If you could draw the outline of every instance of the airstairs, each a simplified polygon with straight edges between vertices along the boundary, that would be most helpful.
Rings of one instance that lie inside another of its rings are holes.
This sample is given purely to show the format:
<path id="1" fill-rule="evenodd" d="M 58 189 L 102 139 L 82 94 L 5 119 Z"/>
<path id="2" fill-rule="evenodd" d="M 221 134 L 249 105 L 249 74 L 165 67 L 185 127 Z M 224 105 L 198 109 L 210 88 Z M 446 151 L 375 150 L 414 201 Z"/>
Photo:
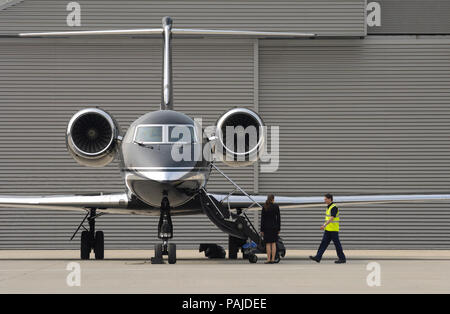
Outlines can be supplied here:
<path id="1" fill-rule="evenodd" d="M 259 248 L 263 249 L 262 244 L 262 240 L 258 232 L 246 213 L 249 209 L 256 206 L 261 207 L 256 201 L 216 166 L 212 163 L 212 167 L 228 180 L 235 188 L 223 199 L 219 201 L 211 195 L 204 189 L 200 191 L 201 196 L 200 198 L 203 210 L 208 217 L 219 229 L 233 237 L 245 240 L 250 240 L 256 243 Z M 250 206 L 246 208 L 241 208 L 234 211 L 231 209 L 227 201 L 229 197 L 237 192 L 241 195 L 248 197 L 251 202 Z"/>

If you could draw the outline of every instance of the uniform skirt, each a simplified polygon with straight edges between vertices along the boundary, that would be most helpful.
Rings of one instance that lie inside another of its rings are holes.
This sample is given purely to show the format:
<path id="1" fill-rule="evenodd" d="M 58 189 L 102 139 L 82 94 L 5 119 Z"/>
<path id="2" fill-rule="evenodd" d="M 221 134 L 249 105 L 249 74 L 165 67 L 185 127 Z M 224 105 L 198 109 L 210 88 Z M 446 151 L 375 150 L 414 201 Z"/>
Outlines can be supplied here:
<path id="1" fill-rule="evenodd" d="M 278 236 L 278 231 L 273 229 L 271 230 L 264 230 L 264 242 L 267 243 L 273 243 L 277 242 Z"/>

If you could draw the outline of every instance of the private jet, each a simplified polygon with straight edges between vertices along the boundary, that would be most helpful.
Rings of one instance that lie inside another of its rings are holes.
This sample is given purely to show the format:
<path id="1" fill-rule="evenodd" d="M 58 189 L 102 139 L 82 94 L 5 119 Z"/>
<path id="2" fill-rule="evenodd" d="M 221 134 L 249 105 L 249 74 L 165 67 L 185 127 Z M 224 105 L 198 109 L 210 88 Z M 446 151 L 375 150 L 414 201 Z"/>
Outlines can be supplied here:
<path id="1" fill-rule="evenodd" d="M 96 259 L 104 259 L 104 235 L 102 231 L 96 231 L 95 220 L 105 214 L 123 214 L 159 216 L 158 237 L 162 242 L 155 245 L 154 260 L 160 260 L 167 254 L 169 264 L 176 263 L 176 245 L 168 242 L 173 236 L 172 216 L 179 215 L 205 214 L 221 230 L 229 235 L 230 240 L 252 241 L 260 245 L 261 239 L 258 232 L 247 215 L 248 211 L 260 210 L 265 200 L 265 196 L 249 194 L 217 167 L 219 160 L 232 167 L 243 167 L 253 164 L 263 151 L 265 134 L 263 118 L 249 108 L 235 107 L 218 118 L 213 134 L 205 135 L 193 118 L 174 109 L 172 74 L 172 37 L 232 37 L 255 38 L 316 38 L 314 33 L 245 31 L 239 30 L 213 30 L 174 28 L 172 18 L 164 16 L 161 28 L 143 29 L 80 31 L 33 33 L 19 33 L 18 37 L 53 37 L 130 35 L 161 36 L 163 45 L 162 98 L 159 111 L 145 113 L 134 121 L 124 134 L 113 116 L 100 108 L 85 108 L 76 113 L 67 124 L 66 141 L 68 151 L 79 164 L 90 167 L 103 167 L 118 159 L 124 182 L 124 193 L 85 195 L 25 196 L 0 195 L 0 206 L 11 208 L 36 208 L 54 210 L 73 210 L 87 213 L 72 237 L 82 228 L 80 252 L 81 259 L 88 260 L 93 251 Z M 428 195 L 372 195 L 338 196 L 334 199 L 342 205 L 443 200 L 450 200 L 450 194 Z M 296 208 L 316 206 L 323 206 L 322 196 L 300 197 L 275 196 L 280 208 Z M 233 191 L 221 194 L 208 192 L 207 185 L 212 171 L 217 171 L 233 185 Z M 228 144 L 229 127 L 245 129 L 253 127 L 257 130 L 255 142 L 244 137 L 244 144 L 240 148 L 236 143 Z M 173 157 L 173 151 L 181 152 L 209 151 L 211 158 L 187 158 L 176 161 Z M 236 253 L 237 245 L 230 245 L 230 255 Z M 87 221 L 88 227 L 83 227 Z"/>

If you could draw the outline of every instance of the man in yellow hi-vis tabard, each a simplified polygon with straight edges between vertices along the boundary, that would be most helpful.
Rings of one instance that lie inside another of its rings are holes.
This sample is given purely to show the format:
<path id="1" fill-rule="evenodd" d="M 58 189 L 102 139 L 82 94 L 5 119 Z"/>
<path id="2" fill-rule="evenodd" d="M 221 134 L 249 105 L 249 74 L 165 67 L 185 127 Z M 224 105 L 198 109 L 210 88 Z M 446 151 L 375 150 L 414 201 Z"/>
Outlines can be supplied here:
<path id="1" fill-rule="evenodd" d="M 340 264 L 346 263 L 346 258 L 343 251 L 342 246 L 339 239 L 339 222 L 340 224 L 339 210 L 333 202 L 333 197 L 331 194 L 327 194 L 324 196 L 324 200 L 327 206 L 325 221 L 324 225 L 321 226 L 321 230 L 324 230 L 324 235 L 316 256 L 310 256 L 310 258 L 318 263 L 320 263 L 323 255 L 331 241 L 334 243 L 339 260 L 335 261 L 335 263 Z"/>

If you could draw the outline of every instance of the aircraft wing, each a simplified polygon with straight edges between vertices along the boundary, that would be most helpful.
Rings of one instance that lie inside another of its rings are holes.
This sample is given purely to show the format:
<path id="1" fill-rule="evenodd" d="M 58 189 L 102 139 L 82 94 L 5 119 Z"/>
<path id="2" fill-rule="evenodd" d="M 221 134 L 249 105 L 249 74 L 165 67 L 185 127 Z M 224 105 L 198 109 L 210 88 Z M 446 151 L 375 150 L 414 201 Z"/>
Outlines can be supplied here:
<path id="1" fill-rule="evenodd" d="M 424 194 L 406 195 L 369 195 L 347 196 L 335 196 L 334 201 L 339 205 L 364 205 L 390 203 L 430 202 L 433 201 L 446 201 L 450 200 L 450 194 Z M 250 195 L 250 197 L 243 195 L 238 195 L 216 194 L 213 193 L 209 194 L 225 205 L 231 208 L 240 208 L 244 209 L 252 206 L 251 210 L 257 210 L 261 208 L 256 203 L 262 206 L 265 203 L 267 196 L 263 195 Z M 295 197 L 275 196 L 275 202 L 282 208 L 320 207 L 324 206 L 323 196 L 313 197 Z"/>
<path id="2" fill-rule="evenodd" d="M 58 195 L 38 196 L 0 195 L 0 207 L 17 208 L 34 208 L 52 210 L 83 211 L 87 208 L 98 208 L 98 212 L 103 212 L 126 214 L 132 213 L 129 205 L 130 201 L 126 193 L 117 193 L 115 194 L 77 195 Z M 335 196 L 334 201 L 340 205 L 363 205 L 391 203 L 427 202 L 434 201 L 446 201 L 450 200 L 450 194 L 417 194 L 415 195 L 371 195 L 349 196 Z M 236 195 L 218 194 L 210 193 L 209 195 L 231 208 L 247 208 L 253 205 L 252 209 L 261 209 L 257 204 L 263 205 L 266 199 L 266 195 L 256 195 L 250 196 L 252 200 L 248 197 L 244 195 Z M 320 207 L 324 206 L 323 196 L 313 197 L 297 197 L 275 196 L 276 203 L 282 208 Z"/>
<path id="3" fill-rule="evenodd" d="M 114 213 L 118 213 L 126 209 L 129 201 L 128 197 L 126 193 L 119 193 L 115 194 L 82 195 L 30 196 L 6 195 L 0 195 L 0 207 L 17 208 L 33 208 L 53 210 L 61 210 L 84 211 L 85 208 L 97 208 L 101 211 Z"/>

